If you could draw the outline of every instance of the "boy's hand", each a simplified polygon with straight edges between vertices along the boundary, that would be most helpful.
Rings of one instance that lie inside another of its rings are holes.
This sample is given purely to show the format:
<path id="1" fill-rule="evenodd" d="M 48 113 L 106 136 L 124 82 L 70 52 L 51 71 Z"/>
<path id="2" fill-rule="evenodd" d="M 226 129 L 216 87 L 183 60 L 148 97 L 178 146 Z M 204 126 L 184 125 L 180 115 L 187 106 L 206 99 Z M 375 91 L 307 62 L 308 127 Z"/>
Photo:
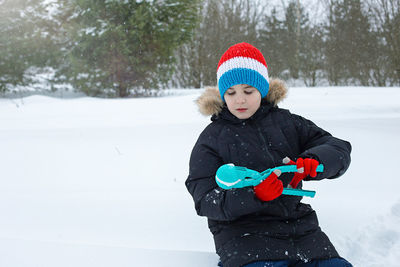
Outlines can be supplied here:
<path id="1" fill-rule="evenodd" d="M 277 169 L 272 172 L 265 180 L 258 185 L 254 187 L 254 190 L 256 195 L 260 200 L 265 201 L 270 201 L 278 197 L 282 194 L 283 190 L 283 184 L 281 180 L 277 179 L 281 174 L 281 171 Z"/>
<path id="2" fill-rule="evenodd" d="M 296 162 L 293 161 L 289 158 L 287 157 L 283 159 L 283 163 L 289 165 L 296 165 L 298 171 L 295 173 L 293 178 L 289 185 L 293 188 L 297 188 L 299 182 L 308 176 L 312 177 L 316 177 L 317 176 L 317 172 L 316 170 L 319 164 L 320 163 L 316 160 L 311 158 L 298 158 Z"/>

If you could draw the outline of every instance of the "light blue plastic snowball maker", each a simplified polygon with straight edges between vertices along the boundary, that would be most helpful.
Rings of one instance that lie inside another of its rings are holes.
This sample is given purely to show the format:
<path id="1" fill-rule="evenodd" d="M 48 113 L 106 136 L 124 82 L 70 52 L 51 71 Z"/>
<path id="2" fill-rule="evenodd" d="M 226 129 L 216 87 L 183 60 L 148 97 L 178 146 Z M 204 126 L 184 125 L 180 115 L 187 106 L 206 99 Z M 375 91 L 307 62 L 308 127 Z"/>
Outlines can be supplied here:
<path id="1" fill-rule="evenodd" d="M 259 184 L 271 174 L 274 170 L 279 169 L 282 173 L 293 172 L 297 172 L 297 165 L 286 165 L 268 169 L 260 173 L 254 170 L 249 169 L 245 167 L 237 166 L 233 164 L 224 164 L 217 170 L 215 178 L 217 183 L 220 187 L 224 189 L 241 188 L 249 186 L 255 186 Z M 314 197 L 316 192 L 307 190 L 287 188 L 284 189 L 282 194 L 288 195 L 303 196 Z M 324 167 L 321 163 L 317 168 L 317 172 L 323 172 Z"/>

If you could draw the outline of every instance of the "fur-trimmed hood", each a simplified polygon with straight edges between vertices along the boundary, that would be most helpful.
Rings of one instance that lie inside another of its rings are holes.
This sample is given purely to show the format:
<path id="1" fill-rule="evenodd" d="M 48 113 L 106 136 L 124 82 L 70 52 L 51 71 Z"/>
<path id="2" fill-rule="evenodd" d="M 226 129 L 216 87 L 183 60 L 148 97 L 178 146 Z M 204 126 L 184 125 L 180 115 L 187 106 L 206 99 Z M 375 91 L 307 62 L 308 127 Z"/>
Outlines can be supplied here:
<path id="1" fill-rule="evenodd" d="M 218 115 L 221 111 L 224 105 L 224 103 L 221 98 L 219 91 L 217 87 L 208 87 L 204 92 L 196 101 L 197 106 L 198 105 L 200 113 L 206 116 L 214 115 Z M 270 81 L 268 94 L 265 98 L 268 102 L 275 106 L 286 97 L 288 90 L 285 84 L 282 80 L 278 79 L 271 79 Z"/>

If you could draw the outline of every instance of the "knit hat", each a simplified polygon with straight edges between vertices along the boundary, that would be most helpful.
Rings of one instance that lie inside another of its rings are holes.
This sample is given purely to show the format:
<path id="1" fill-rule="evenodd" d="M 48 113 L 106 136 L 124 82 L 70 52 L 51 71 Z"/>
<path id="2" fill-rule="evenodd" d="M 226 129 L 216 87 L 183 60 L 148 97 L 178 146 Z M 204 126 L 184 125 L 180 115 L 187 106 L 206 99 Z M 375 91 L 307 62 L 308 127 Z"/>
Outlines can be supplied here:
<path id="1" fill-rule="evenodd" d="M 222 99 L 224 102 L 224 93 L 231 87 L 238 84 L 247 84 L 257 89 L 260 93 L 263 99 L 267 94 L 269 89 L 269 81 L 267 65 L 263 55 L 257 48 L 247 43 L 239 43 L 232 46 L 223 54 L 219 62 L 217 70 L 217 78 L 219 91 Z"/>

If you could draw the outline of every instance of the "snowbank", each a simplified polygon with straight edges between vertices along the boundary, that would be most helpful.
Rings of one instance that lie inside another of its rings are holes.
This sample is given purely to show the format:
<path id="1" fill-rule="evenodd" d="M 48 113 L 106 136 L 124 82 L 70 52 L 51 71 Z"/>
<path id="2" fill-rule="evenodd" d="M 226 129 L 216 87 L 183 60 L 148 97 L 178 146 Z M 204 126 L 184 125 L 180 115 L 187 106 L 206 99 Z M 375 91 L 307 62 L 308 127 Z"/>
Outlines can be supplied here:
<path id="1" fill-rule="evenodd" d="M 27 266 L 202 266 L 215 266 L 218 260 L 214 252 L 212 237 L 207 228 L 207 220 L 196 215 L 191 198 L 184 185 L 188 170 L 189 155 L 196 139 L 209 120 L 199 114 L 193 103 L 200 91 L 192 91 L 188 94 L 157 98 L 133 99 L 105 99 L 87 98 L 59 99 L 41 96 L 34 96 L 18 99 L 0 99 L 0 266 L 14 267 Z M 304 199 L 317 210 L 321 225 L 342 255 L 358 266 L 398 266 L 400 237 L 399 222 L 400 205 L 398 190 L 400 183 L 397 173 L 400 124 L 400 88 L 332 87 L 316 88 L 293 88 L 281 106 L 310 119 L 336 136 L 350 141 L 353 145 L 352 164 L 347 173 L 338 180 L 305 183 L 305 188 L 318 191 L 315 199 Z"/>

